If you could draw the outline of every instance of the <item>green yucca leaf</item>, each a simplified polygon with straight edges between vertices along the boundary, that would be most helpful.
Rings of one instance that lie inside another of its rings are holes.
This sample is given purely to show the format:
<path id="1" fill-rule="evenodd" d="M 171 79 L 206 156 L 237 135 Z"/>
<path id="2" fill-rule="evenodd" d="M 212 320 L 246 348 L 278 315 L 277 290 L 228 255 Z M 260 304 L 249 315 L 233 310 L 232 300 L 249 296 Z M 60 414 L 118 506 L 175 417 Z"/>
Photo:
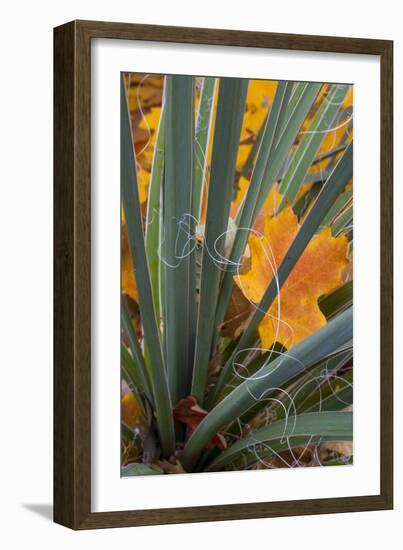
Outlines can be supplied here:
<path id="1" fill-rule="evenodd" d="M 300 110 L 306 107 L 305 101 L 307 100 L 307 95 L 314 91 L 314 88 L 307 88 L 308 83 L 304 82 L 293 83 L 289 81 L 289 87 L 287 91 L 287 99 L 288 103 L 286 109 L 282 113 L 279 119 L 278 127 L 280 131 L 276 138 L 276 148 L 280 138 L 287 122 L 290 122 L 300 116 Z M 294 143 L 292 143 L 285 158 L 282 163 L 280 171 L 275 179 L 281 180 L 284 176 L 293 153 L 293 147 Z M 306 116 L 313 106 L 321 86 L 319 85 L 316 89 L 311 105 L 306 112 Z M 298 136 L 299 128 L 298 129 L 295 138 Z M 291 124 L 290 128 L 292 131 L 293 127 Z M 302 120 L 301 126 L 304 120 Z"/>
<path id="2" fill-rule="evenodd" d="M 313 181 L 313 185 L 297 200 L 293 206 L 294 213 L 301 219 L 309 206 L 312 200 L 316 198 L 320 191 L 322 187 L 324 181 L 328 178 L 329 174 L 320 174 L 319 177 L 320 177 L 319 181 Z M 321 176 L 325 176 L 325 179 L 323 181 Z"/>
<path id="3" fill-rule="evenodd" d="M 160 475 L 164 473 L 161 469 L 155 466 L 151 466 L 141 463 L 131 463 L 121 468 L 121 476 L 124 477 L 135 476 L 156 475 Z"/>
<path id="4" fill-rule="evenodd" d="M 144 400 L 144 395 L 141 394 L 138 389 L 130 380 L 130 373 L 127 369 L 127 362 L 125 363 L 122 359 L 121 368 L 121 378 L 127 382 L 129 386 L 130 390 L 134 395 L 141 410 L 143 417 L 146 417 L 147 413 L 145 408 L 143 398 Z M 128 353 L 127 351 L 126 349 L 126 353 Z M 129 353 L 129 357 L 131 358 Z"/>
<path id="5" fill-rule="evenodd" d="M 156 317 L 158 321 L 161 315 L 160 308 L 160 234 L 161 195 L 164 170 L 165 123 L 165 110 L 162 108 L 157 134 L 152 166 L 148 195 L 146 223 L 145 228 L 146 251 L 149 265 Z"/>
<path id="6" fill-rule="evenodd" d="M 275 134 L 274 145 L 275 143 L 275 150 L 279 144 L 279 140 L 286 125 L 288 123 L 298 110 L 294 110 L 298 103 L 299 93 L 294 95 L 297 85 L 292 81 L 286 81 L 286 87 L 283 102 L 284 107 L 280 111 L 276 129 Z"/>
<path id="7" fill-rule="evenodd" d="M 311 165 L 315 165 L 320 163 L 330 158 L 334 157 L 340 153 L 344 151 L 347 146 L 347 144 L 343 143 L 321 154 L 316 156 Z"/>
<path id="8" fill-rule="evenodd" d="M 153 158 L 149 189 L 148 193 L 147 210 L 145 229 L 146 250 L 149 266 L 152 289 L 157 322 L 161 320 L 161 297 L 160 293 L 161 287 L 161 269 L 160 250 L 161 246 L 162 190 L 162 186 L 164 171 L 165 118 L 165 112 L 162 106 Z M 144 354 L 146 365 L 149 365 L 150 359 L 147 347 L 145 345 Z"/>
<path id="9" fill-rule="evenodd" d="M 299 374 L 288 382 L 273 394 L 273 399 L 268 401 L 264 399 L 258 402 L 241 416 L 239 420 L 241 425 L 249 424 L 257 414 L 262 413 L 266 410 L 269 417 L 280 419 L 284 417 L 287 410 L 287 414 L 296 414 L 305 410 L 300 406 L 309 395 L 313 392 L 318 391 L 319 386 L 324 380 L 324 375 L 329 376 L 341 368 L 352 356 L 351 352 L 343 352 L 333 357 L 329 357 L 308 371 Z M 239 422 L 234 422 L 233 427 L 239 426 Z"/>
<path id="10" fill-rule="evenodd" d="M 323 443 L 330 442 L 334 442 L 334 436 L 304 435 L 299 437 L 294 437 L 275 439 L 267 442 L 252 446 L 238 455 L 221 469 L 226 471 L 241 470 L 250 470 L 259 465 L 268 466 L 270 460 L 277 457 L 286 466 L 290 468 L 297 466 L 301 467 L 303 463 L 299 457 L 304 458 L 309 452 L 308 450 L 309 446 L 317 446 Z M 306 448 L 306 451 L 297 456 L 290 456 L 290 452 L 299 448 Z M 287 453 L 289 458 L 281 457 L 281 453 Z M 342 457 L 346 461 L 342 463 L 347 463 L 347 459 Z M 321 465 L 326 465 L 322 461 Z"/>
<path id="11" fill-rule="evenodd" d="M 288 120 L 291 116 L 296 107 L 299 102 L 301 97 L 305 91 L 307 83 L 305 82 L 296 82 L 291 90 L 291 93 L 285 115 L 285 120 Z"/>
<path id="12" fill-rule="evenodd" d="M 294 101 L 292 110 L 289 105 L 286 113 L 284 122 L 278 137 L 276 135 L 276 148 L 272 160 L 267 165 L 263 180 L 263 184 L 261 188 L 252 219 L 255 220 L 259 213 L 273 184 L 278 177 L 283 166 L 286 161 L 292 146 L 305 119 L 313 105 L 320 90 L 322 84 L 312 83 L 304 83 L 301 87 L 297 86 L 290 100 L 290 104 Z"/>
<path id="13" fill-rule="evenodd" d="M 258 133 L 241 173 L 241 176 L 248 177 L 252 169 L 256 157 L 260 150 L 264 133 L 269 115 L 268 113 Z M 294 84 L 293 82 L 287 82 L 285 89 L 285 93 L 283 97 L 282 104 L 285 108 L 282 108 L 277 121 L 276 134 L 277 138 L 280 134 L 285 122 L 290 114 L 288 107 L 291 95 L 292 95 Z M 275 138 L 274 143 L 275 147 L 277 144 L 277 139 Z M 293 104 L 295 106 L 295 97 Z M 277 83 L 281 85 L 281 82 Z"/>
<path id="14" fill-rule="evenodd" d="M 300 186 L 303 182 L 324 138 L 333 125 L 337 116 L 340 106 L 348 91 L 349 86 L 345 85 L 335 85 L 327 96 L 323 99 L 319 108 L 313 118 L 308 130 L 306 130 L 285 174 L 279 188 L 280 193 L 284 195 L 279 208 L 281 209 L 285 204 L 287 199 L 291 202 L 293 202 L 298 192 Z"/>
<path id="15" fill-rule="evenodd" d="M 237 217 L 237 224 L 239 228 L 236 233 L 227 268 L 224 276 L 218 301 L 215 322 L 215 326 L 218 330 L 223 321 L 230 301 L 234 282 L 233 275 L 237 272 L 239 263 L 245 249 L 249 235 L 249 229 L 253 224 L 253 217 L 260 192 L 266 167 L 272 156 L 275 140 L 276 132 L 280 115 L 286 110 L 287 91 L 290 87 L 290 83 L 284 81 L 280 81 L 277 87 L 272 107 L 266 121 L 261 142 L 261 146 L 259 150 L 249 186 L 244 202 L 240 208 L 240 212 Z"/>
<path id="16" fill-rule="evenodd" d="M 352 145 L 350 143 L 332 173 L 323 187 L 315 203 L 309 212 L 304 222 L 279 267 L 277 271 L 277 278 L 272 279 L 254 314 L 242 335 L 232 355 L 223 368 L 214 389 L 210 393 L 207 403 L 208 408 L 212 407 L 220 394 L 230 375 L 234 356 L 240 353 L 238 360 L 242 360 L 242 349 L 250 347 L 254 339 L 258 327 L 277 295 L 289 274 L 295 265 L 319 226 L 323 218 L 352 175 L 353 164 Z"/>
<path id="17" fill-rule="evenodd" d="M 202 259 L 200 296 L 197 326 L 197 333 L 195 357 L 193 370 L 192 393 L 199 402 L 203 401 L 214 332 L 214 319 L 221 275 L 220 263 L 224 256 L 225 232 L 227 228 L 236 164 L 237 154 L 244 111 L 248 81 L 244 79 L 222 78 L 220 82 L 213 145 L 213 152 L 208 196 L 207 213 Z"/>
<path id="18" fill-rule="evenodd" d="M 352 387 L 353 374 L 352 369 L 345 374 L 335 379 L 331 378 L 324 386 L 322 393 L 314 392 L 312 394 L 306 401 L 302 403 L 301 408 L 304 412 L 311 412 L 316 410 L 325 411 L 335 411 L 342 410 L 353 404 L 353 385 Z"/>
<path id="19" fill-rule="evenodd" d="M 230 393 L 231 393 L 235 387 L 239 386 L 243 381 L 245 379 L 251 376 L 257 372 L 263 365 L 267 364 L 277 358 L 278 354 L 271 351 L 263 353 L 259 353 L 249 361 L 245 368 L 238 372 L 234 373 L 228 382 L 223 391 L 220 397 L 220 401 Z"/>
<path id="20" fill-rule="evenodd" d="M 204 448 L 215 434 L 228 425 L 250 408 L 259 400 L 268 395 L 274 389 L 281 387 L 284 383 L 311 366 L 315 365 L 320 359 L 329 355 L 349 343 L 352 339 L 353 320 L 352 307 L 333 319 L 326 325 L 293 347 L 287 354 L 264 366 L 251 378 L 246 380 L 223 400 L 215 406 L 203 420 L 192 434 L 185 447 L 180 459 L 185 470 L 190 471 Z"/>
<path id="21" fill-rule="evenodd" d="M 340 127 L 342 124 L 345 128 L 345 129 L 336 147 L 346 147 L 350 139 L 351 134 L 353 125 L 352 122 L 352 116 L 349 108 L 341 110 L 337 118 L 336 125 Z M 340 155 L 333 155 L 330 159 L 327 165 L 327 170 L 332 171 Z"/>
<path id="22" fill-rule="evenodd" d="M 345 309 L 351 306 L 353 302 L 353 281 L 349 281 L 331 293 L 319 299 L 318 303 L 321 310 L 324 315 L 328 319 Z"/>
<path id="23" fill-rule="evenodd" d="M 212 77 L 205 77 L 203 81 L 200 97 L 195 133 L 195 150 L 194 182 L 193 205 L 193 216 L 200 221 L 200 215 L 203 191 L 203 184 L 205 180 L 208 163 L 208 140 L 213 119 L 214 101 L 217 80 Z"/>
<path id="24" fill-rule="evenodd" d="M 313 173 L 311 174 L 307 174 L 305 178 L 304 179 L 304 183 L 313 183 L 311 184 L 319 183 L 323 184 L 326 180 L 330 174 L 330 172 L 326 171 L 322 171 L 320 172 Z"/>
<path id="25" fill-rule="evenodd" d="M 128 444 L 133 441 L 133 431 L 126 423 L 122 421 L 121 424 L 121 433 L 122 441 L 126 444 Z"/>
<path id="26" fill-rule="evenodd" d="M 353 196 L 353 189 L 351 188 L 342 193 L 334 202 L 331 208 L 323 220 L 320 227 L 321 228 L 332 223 L 332 222 L 339 212 L 345 209 L 350 202 Z"/>
<path id="27" fill-rule="evenodd" d="M 164 321 L 165 333 L 166 362 L 172 398 L 174 403 L 190 394 L 196 323 L 196 273 L 194 247 L 195 222 L 192 216 L 194 120 L 194 78 L 187 76 L 167 76 L 165 90 L 166 127 L 165 132 L 164 220 L 165 235 L 164 246 L 165 278 L 165 317 Z"/>
<path id="28" fill-rule="evenodd" d="M 329 379 L 338 376 L 342 369 L 347 369 L 348 362 L 351 361 L 353 354 L 348 350 L 337 353 L 333 356 L 327 358 L 306 372 L 299 375 L 295 379 L 285 386 L 286 393 L 278 394 L 281 405 L 275 402 L 269 404 L 269 411 L 276 419 L 280 419 L 289 414 L 299 414 L 306 411 L 308 401 L 314 395 L 318 394 L 318 401 L 322 400 L 328 396 L 330 392 Z"/>
<path id="29" fill-rule="evenodd" d="M 152 381 L 152 391 L 156 409 L 157 423 L 163 454 L 169 457 L 173 452 L 175 447 L 172 408 L 166 372 L 161 349 L 159 329 L 155 313 L 151 282 L 146 253 L 139 197 L 136 166 L 129 113 L 125 88 L 125 78 L 122 74 L 121 87 L 121 190 L 129 247 L 133 264 L 139 298 L 139 303 L 145 339 L 150 357 L 150 369 Z"/>
<path id="30" fill-rule="evenodd" d="M 159 270 L 158 274 L 159 282 L 159 293 L 160 301 L 159 299 L 160 313 L 160 328 L 162 328 L 162 333 L 161 337 L 162 341 L 163 356 L 166 357 L 166 333 L 164 324 L 165 324 L 166 315 L 165 311 L 166 307 L 166 294 L 165 290 L 166 270 L 166 266 L 164 262 L 164 259 L 166 255 L 165 250 L 165 236 L 164 219 L 163 196 L 164 189 L 162 187 L 161 194 L 161 198 L 162 206 L 160 210 L 159 221 Z"/>
<path id="31" fill-rule="evenodd" d="M 151 404 L 153 404 L 153 397 L 146 367 L 137 338 L 134 332 L 134 330 L 123 298 L 122 303 L 122 309 L 121 313 L 122 319 L 122 323 L 132 354 L 131 356 L 124 345 L 121 345 L 121 367 L 125 374 L 126 380 L 130 386 L 136 393 L 141 392 L 145 395 Z"/>
<path id="32" fill-rule="evenodd" d="M 218 470 L 235 459 L 242 453 L 250 453 L 249 463 L 257 462 L 259 458 L 265 459 L 274 454 L 290 448 L 288 441 L 283 441 L 290 437 L 291 444 L 293 439 L 297 438 L 292 447 L 309 444 L 311 438 L 319 437 L 335 441 L 351 441 L 353 434 L 353 425 L 352 412 L 322 412 L 318 413 L 303 414 L 296 416 L 290 416 L 286 419 L 280 420 L 257 430 L 247 437 L 235 443 L 228 449 L 224 451 L 207 467 L 206 471 Z M 275 445 L 277 441 L 281 446 Z"/>
<path id="33" fill-rule="evenodd" d="M 353 456 L 345 456 L 338 454 L 339 455 L 329 457 L 324 459 L 322 462 L 322 466 L 327 466 L 325 467 L 332 466 L 338 466 L 353 465 L 354 461 L 353 460 Z"/>
<path id="34" fill-rule="evenodd" d="M 267 444 L 262 444 L 256 448 L 253 447 L 241 454 L 231 465 L 233 470 L 236 464 L 244 470 L 250 470 L 256 465 L 261 464 L 264 466 L 268 464 L 270 460 L 277 457 L 283 462 L 284 466 L 291 468 L 296 467 L 303 467 L 304 463 L 303 459 L 307 454 L 309 457 L 309 446 L 317 447 L 318 445 L 330 442 L 334 442 L 336 436 L 325 436 L 313 435 L 311 436 L 292 437 L 284 439 L 279 439 L 271 441 Z M 289 453 L 296 449 L 302 449 L 307 449 L 299 455 L 287 458 L 281 457 L 281 453 Z M 339 456 L 339 465 L 352 464 L 352 457 Z M 321 466 L 330 465 L 329 462 L 321 461 Z M 344 435 L 343 442 L 352 440 Z"/>
<path id="35" fill-rule="evenodd" d="M 351 225 L 353 218 L 353 205 L 351 204 L 339 215 L 336 218 L 332 224 L 331 229 L 332 227 L 332 233 L 335 237 L 341 232 Z"/>
<path id="36" fill-rule="evenodd" d="M 307 401 L 314 394 L 318 394 L 318 399 L 322 399 L 328 395 L 328 379 L 333 376 L 352 359 L 353 355 L 352 351 L 347 350 L 336 354 L 319 363 L 319 365 L 311 369 L 307 372 L 297 377 L 291 388 L 287 385 L 287 392 L 291 395 L 292 403 L 287 406 L 288 413 L 295 411 L 298 413 L 305 411 Z M 276 406 L 277 418 L 282 418 L 284 415 L 284 409 Z M 287 397 L 282 401 L 287 402 Z"/>

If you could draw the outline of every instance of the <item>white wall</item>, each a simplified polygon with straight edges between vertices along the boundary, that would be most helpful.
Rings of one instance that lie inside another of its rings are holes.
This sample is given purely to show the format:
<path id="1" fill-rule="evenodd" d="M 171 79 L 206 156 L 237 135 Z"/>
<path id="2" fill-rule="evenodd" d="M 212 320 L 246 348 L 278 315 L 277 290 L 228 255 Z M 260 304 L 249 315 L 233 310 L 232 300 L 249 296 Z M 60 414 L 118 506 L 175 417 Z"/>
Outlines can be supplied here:
<path id="1" fill-rule="evenodd" d="M 399 1 L 389 0 L 375 3 L 339 0 L 331 2 L 289 0 L 285 2 L 222 0 L 204 0 L 199 4 L 177 0 L 142 2 L 131 0 L 99 0 L 52 2 L 41 0 L 31 2 L 14 0 L 3 5 L 1 38 L 2 66 L 0 90 L 1 169 L 0 328 L 1 378 L 0 389 L 1 424 L 0 439 L 0 502 L 2 522 L 0 541 L 7 540 L 4 548 L 86 548 L 95 544 L 99 550 L 120 544 L 137 548 L 197 548 L 214 547 L 230 541 L 234 548 L 258 545 L 262 548 L 307 548 L 318 545 L 330 550 L 343 547 L 374 549 L 401 538 L 402 504 L 402 481 L 399 469 L 396 473 L 396 511 L 340 515 L 276 519 L 74 533 L 49 522 L 52 488 L 52 378 L 52 36 L 52 27 L 72 19 L 90 19 L 178 25 L 395 39 L 395 118 L 396 140 L 395 150 L 396 184 L 401 180 L 401 132 L 403 111 L 399 100 L 402 95 L 402 64 L 403 40 L 399 23 Z M 402 416 L 402 378 L 399 364 L 402 360 L 402 345 L 397 341 L 400 325 L 396 330 L 396 419 Z M 396 282 L 402 275 L 401 235 L 403 227 L 397 218 L 395 262 L 398 267 Z M 396 464 L 401 463 L 402 437 L 398 426 Z M 403 309 L 401 289 L 395 286 L 396 312 Z M 403 200 L 401 186 L 396 185 L 395 205 Z"/>

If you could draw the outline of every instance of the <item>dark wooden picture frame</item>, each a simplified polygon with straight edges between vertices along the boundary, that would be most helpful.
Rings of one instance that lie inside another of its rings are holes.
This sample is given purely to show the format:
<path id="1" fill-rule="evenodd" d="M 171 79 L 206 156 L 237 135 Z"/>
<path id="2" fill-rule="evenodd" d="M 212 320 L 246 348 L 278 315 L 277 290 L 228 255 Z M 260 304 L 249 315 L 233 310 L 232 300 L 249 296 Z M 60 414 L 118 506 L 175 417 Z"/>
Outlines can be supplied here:
<path id="1" fill-rule="evenodd" d="M 73 21 L 54 29 L 54 348 L 54 521 L 74 529 L 100 528 L 271 517 L 391 509 L 393 505 L 393 281 L 393 217 L 393 42 L 384 40 L 283 34 L 84 21 Z M 381 456 L 380 495 L 275 502 L 92 513 L 90 500 L 91 461 L 90 368 L 91 346 L 91 275 L 90 115 L 91 43 L 92 38 L 105 38 L 198 44 L 362 54 L 380 56 L 381 70 L 381 278 Z"/>

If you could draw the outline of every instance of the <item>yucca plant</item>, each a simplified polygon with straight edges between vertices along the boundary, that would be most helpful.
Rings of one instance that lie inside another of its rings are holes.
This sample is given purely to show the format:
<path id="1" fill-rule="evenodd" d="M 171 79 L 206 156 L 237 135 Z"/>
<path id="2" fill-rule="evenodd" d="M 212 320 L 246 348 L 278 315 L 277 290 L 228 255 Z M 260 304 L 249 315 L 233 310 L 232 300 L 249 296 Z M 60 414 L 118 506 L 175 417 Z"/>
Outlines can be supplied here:
<path id="1" fill-rule="evenodd" d="M 352 132 L 352 89 L 349 85 L 184 76 L 128 75 L 122 75 L 121 95 L 122 296 L 122 475 L 137 475 L 343 464 L 352 462 L 352 238 L 352 181 L 353 159 Z"/>

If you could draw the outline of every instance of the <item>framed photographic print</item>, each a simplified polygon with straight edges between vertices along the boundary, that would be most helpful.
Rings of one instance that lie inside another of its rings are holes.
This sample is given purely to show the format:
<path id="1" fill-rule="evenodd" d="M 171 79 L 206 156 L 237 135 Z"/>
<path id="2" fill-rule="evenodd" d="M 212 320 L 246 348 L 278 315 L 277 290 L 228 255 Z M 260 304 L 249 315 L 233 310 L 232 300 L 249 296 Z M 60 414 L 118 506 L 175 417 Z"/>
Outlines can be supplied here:
<path id="1" fill-rule="evenodd" d="M 392 366 L 392 191 L 393 187 L 392 96 L 393 45 L 391 41 L 77 21 L 55 28 L 55 246 L 54 479 L 55 521 L 74 529 L 82 529 L 387 509 L 393 506 Z"/>

